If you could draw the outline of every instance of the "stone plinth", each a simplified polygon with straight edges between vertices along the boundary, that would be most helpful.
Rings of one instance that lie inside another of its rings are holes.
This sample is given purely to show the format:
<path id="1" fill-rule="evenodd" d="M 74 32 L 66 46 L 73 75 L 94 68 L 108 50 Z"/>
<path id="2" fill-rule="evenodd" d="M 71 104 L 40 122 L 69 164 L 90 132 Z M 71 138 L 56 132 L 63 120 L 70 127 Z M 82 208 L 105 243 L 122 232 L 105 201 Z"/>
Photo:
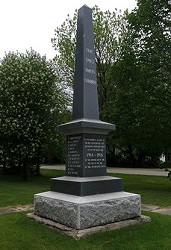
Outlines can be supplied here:
<path id="1" fill-rule="evenodd" d="M 59 126 L 59 130 L 64 132 L 67 136 L 67 146 L 66 169 L 66 175 L 71 176 L 85 177 L 92 176 L 102 176 L 106 175 L 106 135 L 109 130 L 115 129 L 115 125 L 99 121 L 82 119 L 82 120 L 73 121 L 69 123 L 63 124 Z"/>
<path id="2" fill-rule="evenodd" d="M 90 177 L 80 177 L 62 176 L 64 177 L 52 178 L 51 180 L 50 191 L 52 191 L 80 196 L 85 196 L 99 194 L 109 193 L 123 191 L 122 183 L 122 179 L 120 178 L 108 176 Z"/>
<path id="3" fill-rule="evenodd" d="M 35 195 L 35 201 L 34 214 L 38 216 L 43 217 L 62 224 L 76 229 L 84 229 L 107 224 L 141 216 L 141 202 L 140 195 L 124 192 L 117 192 L 97 195 L 85 196 L 83 197 L 65 194 L 50 191 Z"/>

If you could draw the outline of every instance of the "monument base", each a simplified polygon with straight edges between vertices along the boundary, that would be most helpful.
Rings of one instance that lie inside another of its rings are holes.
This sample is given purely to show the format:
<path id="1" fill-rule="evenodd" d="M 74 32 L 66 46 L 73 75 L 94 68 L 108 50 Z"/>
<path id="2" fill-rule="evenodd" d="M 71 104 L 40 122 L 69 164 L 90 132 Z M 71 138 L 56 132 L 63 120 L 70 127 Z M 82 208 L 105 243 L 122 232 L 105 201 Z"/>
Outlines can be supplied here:
<path id="1" fill-rule="evenodd" d="M 42 217 L 78 230 L 81 230 L 93 227 L 130 219 L 136 218 L 141 216 L 141 200 L 140 195 L 131 193 L 123 192 L 117 192 L 104 194 L 85 196 L 83 197 L 60 193 L 56 192 L 49 191 L 35 195 L 34 210 L 34 214 L 40 217 Z"/>
<path id="2" fill-rule="evenodd" d="M 81 230 L 72 228 L 59 223 L 53 221 L 48 219 L 43 218 L 38 216 L 33 213 L 29 213 L 28 212 L 27 217 L 36 221 L 44 224 L 52 228 L 54 228 L 58 231 L 62 233 L 64 233 L 76 239 L 79 239 L 99 232 L 103 232 L 113 230 L 119 229 L 124 227 L 131 226 L 143 223 L 147 223 L 151 222 L 151 218 L 147 216 L 141 215 L 141 217 L 137 217 L 132 219 L 128 219 L 123 221 L 117 222 L 112 223 L 104 225 L 93 227 L 86 229 Z"/>
<path id="3" fill-rule="evenodd" d="M 63 176 L 64 177 L 52 178 L 51 179 L 50 191 L 54 191 L 55 192 L 68 194 L 76 196 L 87 196 L 99 194 L 103 194 L 117 192 L 123 191 L 122 179 L 120 178 L 108 176 L 85 177 L 81 177 Z"/>

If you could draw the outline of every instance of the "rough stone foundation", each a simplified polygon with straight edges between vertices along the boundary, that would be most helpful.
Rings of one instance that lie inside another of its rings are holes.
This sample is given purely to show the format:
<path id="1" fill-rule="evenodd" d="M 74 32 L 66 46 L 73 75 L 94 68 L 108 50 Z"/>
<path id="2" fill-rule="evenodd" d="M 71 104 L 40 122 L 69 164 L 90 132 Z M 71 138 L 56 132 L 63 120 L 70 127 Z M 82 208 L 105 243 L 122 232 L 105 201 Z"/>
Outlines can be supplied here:
<path id="1" fill-rule="evenodd" d="M 76 239 L 79 239 L 98 232 L 102 232 L 119 229 L 128 226 L 135 225 L 147 222 L 151 222 L 151 221 L 150 217 L 142 215 L 139 217 L 118 222 L 108 224 L 100 226 L 92 227 L 87 229 L 79 230 L 71 228 L 56 222 L 54 222 L 51 220 L 43 218 L 38 216 L 33 213 L 30 213 L 26 215 L 28 218 L 33 219 L 38 222 L 42 223 L 52 228 L 54 228 L 59 232 L 64 233 Z"/>
<path id="2" fill-rule="evenodd" d="M 35 195 L 34 210 L 34 214 L 38 216 L 43 217 L 62 224 L 70 227 L 76 229 L 84 229 L 107 224 L 134 218 L 141 216 L 141 200 L 140 195 L 124 192 L 118 192 L 96 195 L 87 196 L 83 197 L 71 195 L 49 191 Z"/>

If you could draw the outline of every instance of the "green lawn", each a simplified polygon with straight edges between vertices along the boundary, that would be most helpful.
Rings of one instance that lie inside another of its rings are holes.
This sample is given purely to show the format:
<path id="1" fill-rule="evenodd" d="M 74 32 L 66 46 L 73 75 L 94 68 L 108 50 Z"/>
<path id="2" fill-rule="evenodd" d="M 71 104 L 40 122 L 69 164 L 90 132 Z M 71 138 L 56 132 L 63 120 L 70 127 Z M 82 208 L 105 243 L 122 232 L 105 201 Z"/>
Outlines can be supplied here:
<path id="1" fill-rule="evenodd" d="M 33 197 L 35 193 L 43 192 L 49 190 L 50 184 L 50 177 L 55 177 L 64 175 L 65 173 L 64 171 L 54 170 L 41 170 L 42 176 L 38 177 L 31 177 L 29 181 L 22 181 L 20 177 L 14 176 L 4 176 L 0 175 L 0 207 L 16 205 L 33 204 Z M 171 189 L 171 182 L 165 177 L 151 176 L 135 175 L 113 174 L 111 175 L 123 178 L 124 187 L 124 191 L 126 191 L 141 194 L 142 198 L 142 203 L 148 204 L 152 204 L 164 206 L 171 206 L 171 201 L 170 197 Z"/>
<path id="2" fill-rule="evenodd" d="M 171 181 L 167 178 L 163 176 L 154 176 L 134 175 L 115 174 L 111 176 L 115 176 L 123 178 L 124 190 L 125 191 L 141 194 L 142 203 L 147 204 L 151 204 L 163 206 L 171 206 Z"/>
<path id="3" fill-rule="evenodd" d="M 143 212 L 143 214 L 150 216 L 152 220 L 152 222 L 111 231 L 96 234 L 80 240 L 76 240 L 66 235 L 60 233 L 53 229 L 49 228 L 44 225 L 29 219 L 26 216 L 26 212 L 19 212 L 17 213 L 13 213 L 0 215 L 0 249 L 3 250 L 54 250 L 70 250 L 74 249 L 83 250 L 142 250 L 152 249 L 157 250 L 163 249 L 167 250 L 171 249 L 171 216 L 162 215 L 148 212 Z M 42 176 L 38 177 L 33 177 L 27 182 L 22 181 L 20 177 L 8 176 L 0 176 L 0 207 L 23 204 L 33 204 L 33 195 L 36 193 L 49 190 L 50 177 L 54 177 L 64 175 L 64 171 L 50 170 L 41 170 Z M 114 174 L 114 176 L 122 177 L 124 184 L 124 191 L 138 193 L 142 195 L 142 202 L 147 204 L 166 205 L 171 206 L 170 191 L 171 193 L 171 183 L 167 178 L 163 177 L 132 175 Z"/>
<path id="4" fill-rule="evenodd" d="M 80 240 L 76 240 L 66 235 L 57 232 L 57 231 L 37 222 L 31 220 L 26 217 L 26 213 L 21 212 L 19 213 L 13 213 L 0 216 L 0 249 L 3 250 L 54 250 L 102 250 L 147 250 L 158 250 L 162 249 L 169 250 L 171 245 L 171 217 L 153 213 L 144 213 L 152 218 L 152 222 L 134 226 L 130 226 L 122 229 L 99 233 L 92 235 Z"/>
<path id="5" fill-rule="evenodd" d="M 41 173 L 42 175 L 38 177 L 31 177 L 29 181 L 23 181 L 20 176 L 4 176 L 0 175 L 0 207 L 10 206 L 14 205 L 18 205 L 33 204 L 33 198 L 35 193 L 44 192 L 44 191 L 48 191 L 50 186 L 50 177 L 54 177 L 64 175 L 64 171 L 48 170 L 42 170 Z"/>

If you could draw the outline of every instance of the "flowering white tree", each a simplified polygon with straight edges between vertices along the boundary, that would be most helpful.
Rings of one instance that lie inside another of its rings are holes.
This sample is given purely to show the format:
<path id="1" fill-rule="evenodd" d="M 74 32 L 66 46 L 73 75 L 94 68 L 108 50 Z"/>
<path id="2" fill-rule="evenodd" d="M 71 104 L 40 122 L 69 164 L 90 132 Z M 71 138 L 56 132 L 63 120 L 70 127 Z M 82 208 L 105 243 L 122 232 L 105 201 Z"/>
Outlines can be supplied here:
<path id="1" fill-rule="evenodd" d="M 24 179 L 28 178 L 29 163 L 40 157 L 43 147 L 45 147 L 48 141 L 57 141 L 58 139 L 56 131 L 56 127 L 61 121 L 64 116 L 64 113 L 66 109 L 66 99 L 61 87 L 57 84 L 55 71 L 52 63 L 47 61 L 45 56 L 41 57 L 39 54 L 32 50 L 25 53 L 27 54 L 15 53 L 11 52 L 6 55 L 1 62 L 0 67 L 0 145 L 1 155 L 5 166 L 7 158 L 11 167 L 16 165 L 16 162 L 23 174 Z"/>

